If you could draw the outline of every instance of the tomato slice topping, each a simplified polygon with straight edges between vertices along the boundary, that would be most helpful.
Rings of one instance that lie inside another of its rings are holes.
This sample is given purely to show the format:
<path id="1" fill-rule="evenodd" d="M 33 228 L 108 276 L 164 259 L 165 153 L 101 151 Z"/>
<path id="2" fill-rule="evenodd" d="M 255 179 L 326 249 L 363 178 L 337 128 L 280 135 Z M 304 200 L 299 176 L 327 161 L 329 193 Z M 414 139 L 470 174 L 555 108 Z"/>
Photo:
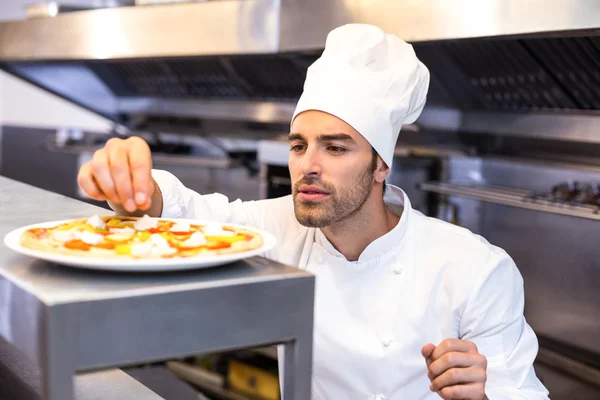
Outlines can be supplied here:
<path id="1" fill-rule="evenodd" d="M 95 245 L 94 247 L 96 247 L 104 249 L 111 250 L 115 248 L 115 243 L 107 242 L 102 242 L 100 243 Z"/>
<path id="2" fill-rule="evenodd" d="M 231 247 L 231 245 L 229 243 L 225 242 L 208 242 L 205 247 L 212 250 L 222 249 Z"/>
<path id="3" fill-rule="evenodd" d="M 64 246 L 69 249 L 78 250 L 88 251 L 90 249 L 90 245 L 87 244 L 80 240 L 72 240 L 65 243 Z"/>
<path id="4" fill-rule="evenodd" d="M 47 228 L 34 228 L 30 230 L 30 234 L 31 233 L 37 237 L 38 239 L 45 238 L 48 236 L 48 232 Z"/>

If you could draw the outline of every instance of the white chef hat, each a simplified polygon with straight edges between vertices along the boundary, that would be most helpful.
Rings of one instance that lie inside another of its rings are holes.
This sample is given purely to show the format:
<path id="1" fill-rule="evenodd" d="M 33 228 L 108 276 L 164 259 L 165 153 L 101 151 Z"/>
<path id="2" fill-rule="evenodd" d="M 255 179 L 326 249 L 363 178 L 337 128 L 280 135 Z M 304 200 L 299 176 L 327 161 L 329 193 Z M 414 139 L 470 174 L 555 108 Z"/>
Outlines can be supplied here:
<path id="1" fill-rule="evenodd" d="M 417 58 L 411 45 L 403 41 L 394 35 L 387 34 L 376 26 L 361 24 L 348 24 L 335 29 L 329 33 L 322 56 L 309 67 L 302 94 L 297 104 L 292 120 L 303 111 L 317 110 L 329 113 L 345 121 L 365 137 L 390 168 L 392 164 L 395 145 L 402 125 L 414 122 L 420 114 L 425 104 L 429 83 L 429 70 Z"/>

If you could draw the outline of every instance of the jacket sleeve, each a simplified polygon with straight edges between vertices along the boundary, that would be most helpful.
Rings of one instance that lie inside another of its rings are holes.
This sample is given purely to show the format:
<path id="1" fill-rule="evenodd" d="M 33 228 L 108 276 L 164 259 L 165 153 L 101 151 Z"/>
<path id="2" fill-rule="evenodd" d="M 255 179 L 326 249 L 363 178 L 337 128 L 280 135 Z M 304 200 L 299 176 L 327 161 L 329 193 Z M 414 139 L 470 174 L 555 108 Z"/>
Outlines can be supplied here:
<path id="1" fill-rule="evenodd" d="M 487 257 L 480 258 L 479 274 L 467 303 L 459 325 L 459 331 L 461 339 L 472 341 L 477 345 L 479 352 L 487 358 L 488 364 L 487 370 L 486 393 L 489 400 L 538 400 L 549 399 L 547 390 L 536 376 L 533 365 L 538 351 L 537 337 L 532 329 L 527 323 L 523 314 L 524 306 L 524 298 L 523 279 L 514 262 L 504 251 L 491 245 Z"/>
<path id="2" fill-rule="evenodd" d="M 291 223 L 290 215 L 293 219 L 293 204 L 290 196 L 281 198 L 255 201 L 242 201 L 238 199 L 232 202 L 225 195 L 217 193 L 202 195 L 186 187 L 182 182 L 169 172 L 161 170 L 152 170 L 152 176 L 161 190 L 163 203 L 162 217 L 169 218 L 186 218 L 230 223 L 244 225 L 267 231 L 277 236 Z"/>

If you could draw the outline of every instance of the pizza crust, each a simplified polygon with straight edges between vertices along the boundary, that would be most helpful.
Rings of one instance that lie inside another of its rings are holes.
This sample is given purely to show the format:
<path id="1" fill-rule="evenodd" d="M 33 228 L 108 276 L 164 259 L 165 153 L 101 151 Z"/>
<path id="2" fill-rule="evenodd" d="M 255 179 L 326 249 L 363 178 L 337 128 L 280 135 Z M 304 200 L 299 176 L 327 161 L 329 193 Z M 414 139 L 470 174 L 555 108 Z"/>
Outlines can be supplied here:
<path id="1" fill-rule="evenodd" d="M 217 254 L 230 254 L 249 251 L 261 247 L 263 244 L 262 236 L 254 234 L 254 237 L 249 241 L 241 241 L 232 243 L 230 248 L 214 250 Z"/>

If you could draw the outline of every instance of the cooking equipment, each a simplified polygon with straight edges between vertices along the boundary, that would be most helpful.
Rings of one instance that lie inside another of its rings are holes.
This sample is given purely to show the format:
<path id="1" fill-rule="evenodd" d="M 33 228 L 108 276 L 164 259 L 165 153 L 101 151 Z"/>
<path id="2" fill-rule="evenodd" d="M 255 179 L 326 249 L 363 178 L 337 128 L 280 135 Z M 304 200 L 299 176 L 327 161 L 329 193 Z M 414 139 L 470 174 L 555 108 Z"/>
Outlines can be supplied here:
<path id="1" fill-rule="evenodd" d="M 568 136 L 579 141 L 596 141 L 596 117 L 589 113 L 600 106 L 595 68 L 600 58 L 596 27 L 600 26 L 600 4 L 594 0 L 557 0 L 549 9 L 544 1 L 493 0 L 481 3 L 465 0 L 446 2 L 432 0 L 405 4 L 390 0 L 331 0 L 230 0 L 111 8 L 69 13 L 50 18 L 0 23 L 0 68 L 104 116 L 133 131 L 169 124 L 171 130 L 190 128 L 198 120 L 217 119 L 288 124 L 295 102 L 301 92 L 306 69 L 321 53 L 328 31 L 344 23 L 373 23 L 413 43 L 417 54 L 430 69 L 432 76 L 428 105 L 417 123 L 424 128 L 544 137 Z M 307 30 L 304 22 L 309 20 L 312 28 Z M 579 129 L 565 129 L 565 123 Z M 561 111 L 561 116 L 545 111 Z"/>

